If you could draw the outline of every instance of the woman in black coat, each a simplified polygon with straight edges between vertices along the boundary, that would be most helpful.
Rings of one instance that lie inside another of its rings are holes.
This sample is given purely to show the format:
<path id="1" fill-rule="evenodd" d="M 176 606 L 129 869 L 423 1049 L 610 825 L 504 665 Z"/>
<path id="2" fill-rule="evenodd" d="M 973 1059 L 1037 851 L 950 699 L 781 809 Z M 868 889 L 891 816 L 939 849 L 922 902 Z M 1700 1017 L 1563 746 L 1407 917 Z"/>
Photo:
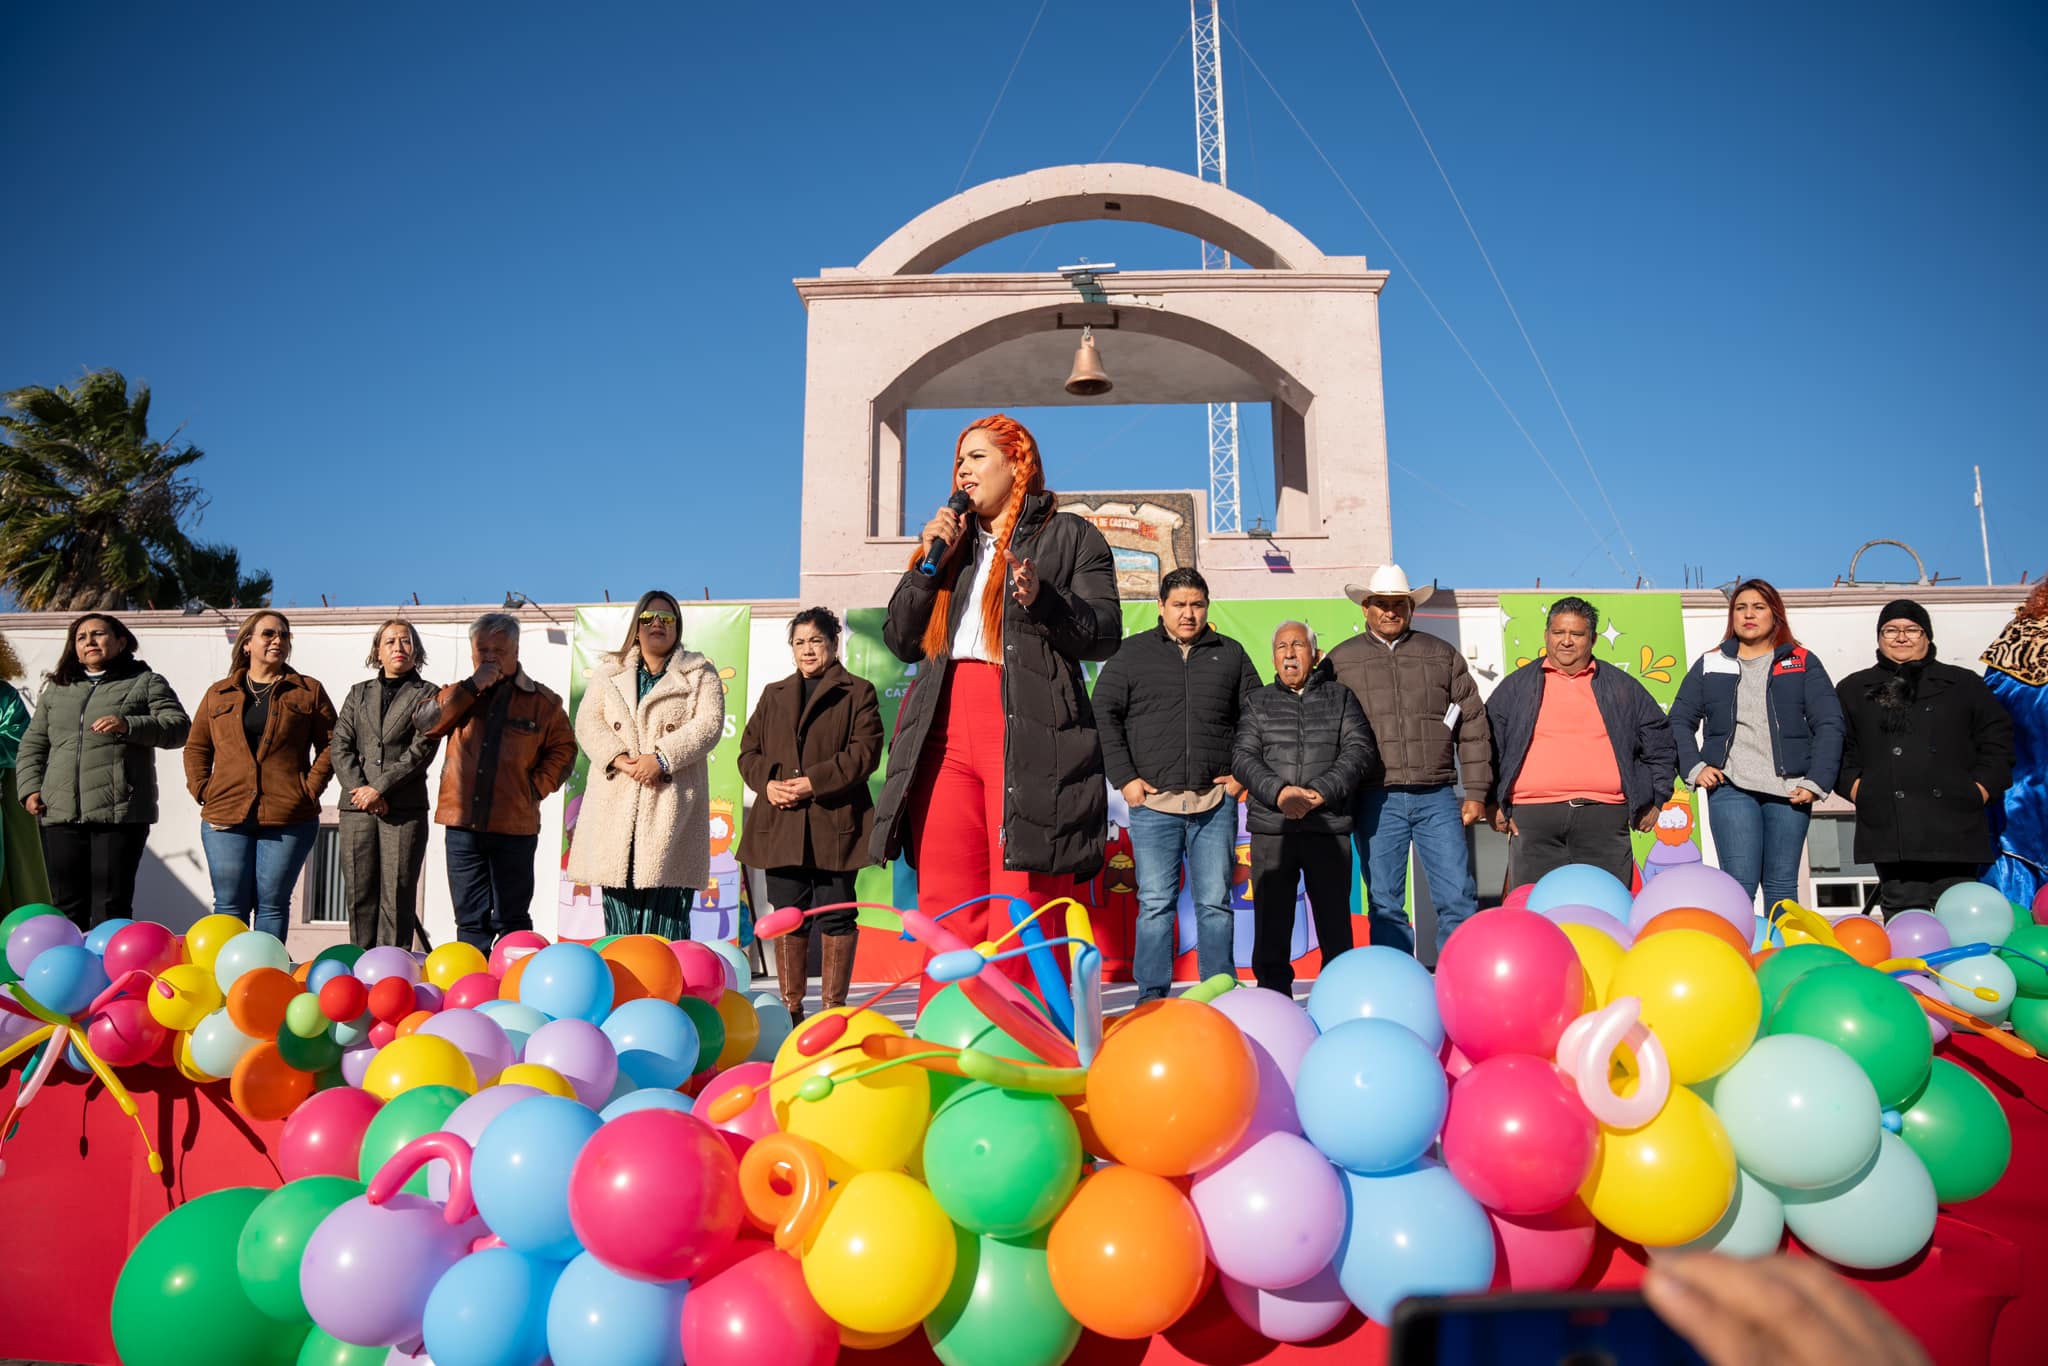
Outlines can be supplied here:
<path id="1" fill-rule="evenodd" d="M 1837 689 L 1848 727 L 1837 788 L 1856 805 L 1855 857 L 1875 865 L 1880 878 L 1879 897 L 1886 918 L 1903 909 L 1931 908 L 1946 887 L 1974 879 L 1997 854 L 1986 810 L 1998 800 L 2012 777 L 2012 727 L 2009 715 L 1978 674 L 1936 660 L 1929 615 L 1919 603 L 1901 598 L 1888 604 L 1879 616 L 1877 665 L 1844 678 Z"/>
<path id="2" fill-rule="evenodd" d="M 1110 548 L 1091 523 L 1056 511 L 1033 437 L 1021 424 L 999 414 L 972 423 L 956 446 L 954 488 L 971 503 L 966 517 L 942 507 L 924 529 L 911 567 L 900 581 L 887 611 L 884 639 L 899 659 L 924 665 L 901 707 L 876 816 L 873 853 L 884 863 L 906 848 L 919 877 L 919 907 L 932 915 L 991 892 L 1010 894 L 1040 906 L 1098 872 L 1104 857 L 1107 809 L 1103 757 L 1080 662 L 1110 658 L 1121 643 L 1120 611 Z M 998 899 L 969 908 L 945 923 L 970 945 L 998 939 L 1010 928 L 1009 902 Z M 917 571 L 936 539 L 947 546 L 934 576 Z M 1062 915 L 1038 921 L 1048 938 L 1063 934 Z M 1021 957 L 999 966 L 1021 981 L 1030 973 Z M 927 980 L 924 1001 L 939 988 Z"/>

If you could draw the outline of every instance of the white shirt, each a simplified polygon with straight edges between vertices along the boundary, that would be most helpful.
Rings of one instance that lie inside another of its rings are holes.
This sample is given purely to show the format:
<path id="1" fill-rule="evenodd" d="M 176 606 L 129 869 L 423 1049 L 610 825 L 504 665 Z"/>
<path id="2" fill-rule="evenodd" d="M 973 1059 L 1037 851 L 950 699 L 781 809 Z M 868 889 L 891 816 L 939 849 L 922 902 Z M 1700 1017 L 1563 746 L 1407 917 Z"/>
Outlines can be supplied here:
<path id="1" fill-rule="evenodd" d="M 996 540 L 992 531 L 977 530 L 976 562 L 971 582 L 956 586 L 956 593 L 964 593 L 966 605 L 954 632 L 951 644 L 951 657 L 955 660 L 971 660 L 1000 665 L 1001 660 L 993 657 L 985 637 L 981 606 L 996 551 Z"/>

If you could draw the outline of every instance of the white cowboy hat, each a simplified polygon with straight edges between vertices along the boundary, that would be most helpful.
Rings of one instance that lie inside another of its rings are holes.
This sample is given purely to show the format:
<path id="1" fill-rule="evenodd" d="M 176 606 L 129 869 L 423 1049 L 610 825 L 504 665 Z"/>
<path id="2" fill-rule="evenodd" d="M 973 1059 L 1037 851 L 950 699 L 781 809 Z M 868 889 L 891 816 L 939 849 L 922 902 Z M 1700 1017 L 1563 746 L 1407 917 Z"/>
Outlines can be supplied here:
<path id="1" fill-rule="evenodd" d="M 1361 605 L 1370 597 L 1387 597 L 1406 596 L 1416 608 L 1426 602 L 1435 590 L 1434 584 L 1412 589 L 1404 570 L 1397 564 L 1390 563 L 1376 567 L 1365 585 L 1347 584 L 1345 590 L 1351 601 Z"/>

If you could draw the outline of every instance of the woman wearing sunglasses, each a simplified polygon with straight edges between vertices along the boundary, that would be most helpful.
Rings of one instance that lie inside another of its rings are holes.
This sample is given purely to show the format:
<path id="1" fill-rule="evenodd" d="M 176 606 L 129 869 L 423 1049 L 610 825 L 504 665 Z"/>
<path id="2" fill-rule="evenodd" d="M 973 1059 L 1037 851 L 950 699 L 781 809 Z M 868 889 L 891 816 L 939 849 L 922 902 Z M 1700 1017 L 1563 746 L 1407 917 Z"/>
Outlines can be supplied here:
<path id="1" fill-rule="evenodd" d="M 689 916 L 696 890 L 709 882 L 708 755 L 723 734 L 724 697 L 716 666 L 703 655 L 680 647 L 678 602 L 668 592 L 650 591 L 637 602 L 622 647 L 592 669 L 574 720 L 575 734 L 590 766 L 566 869 L 573 880 L 603 888 L 606 934 L 656 934 L 673 940 L 689 938 Z"/>

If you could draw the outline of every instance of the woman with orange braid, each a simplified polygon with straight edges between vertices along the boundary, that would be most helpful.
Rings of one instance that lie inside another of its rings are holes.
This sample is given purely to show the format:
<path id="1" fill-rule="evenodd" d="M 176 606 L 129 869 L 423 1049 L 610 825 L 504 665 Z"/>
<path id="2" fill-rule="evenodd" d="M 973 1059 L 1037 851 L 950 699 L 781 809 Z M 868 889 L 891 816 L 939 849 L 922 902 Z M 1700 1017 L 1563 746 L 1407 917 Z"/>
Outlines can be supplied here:
<path id="1" fill-rule="evenodd" d="M 883 638 L 899 659 L 923 665 L 901 708 L 877 811 L 872 852 L 885 864 L 906 848 L 919 876 L 919 907 L 931 915 L 990 892 L 1023 897 L 1037 908 L 1100 870 L 1107 818 L 1103 758 L 1080 662 L 1107 660 L 1121 643 L 1121 622 L 1112 553 L 1099 531 L 1081 518 L 1057 512 L 1033 436 L 1018 422 L 997 414 L 972 423 L 957 442 L 952 486 L 971 504 L 966 517 L 942 506 L 925 527 L 916 553 L 890 601 Z M 999 939 L 1011 925 L 1007 900 L 973 906 L 945 923 L 970 945 Z M 936 538 L 947 545 L 935 576 L 917 571 Z M 1010 977 L 1028 980 L 1028 966 L 1021 957 L 999 965 Z M 1038 922 L 1049 938 L 1063 934 L 1063 917 L 1048 915 Z M 927 980 L 920 1005 L 939 988 Z"/>

